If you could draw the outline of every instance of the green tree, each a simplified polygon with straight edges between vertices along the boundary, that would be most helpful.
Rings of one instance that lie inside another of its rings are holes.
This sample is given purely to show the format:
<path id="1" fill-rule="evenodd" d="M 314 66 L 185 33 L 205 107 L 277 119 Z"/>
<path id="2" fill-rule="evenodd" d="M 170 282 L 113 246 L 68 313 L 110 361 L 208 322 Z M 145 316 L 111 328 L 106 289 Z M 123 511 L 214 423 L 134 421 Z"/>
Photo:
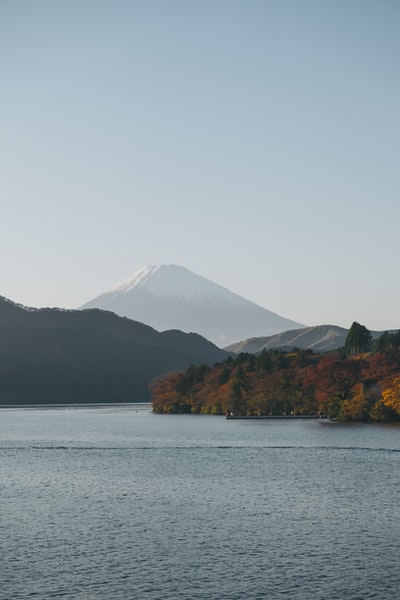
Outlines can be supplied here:
<path id="1" fill-rule="evenodd" d="M 366 352 L 371 349 L 372 341 L 372 336 L 369 330 L 364 326 L 356 322 L 353 322 L 350 328 L 346 337 L 345 344 L 345 348 L 346 352 L 352 356 Z"/>
<path id="2" fill-rule="evenodd" d="M 381 336 L 376 339 L 373 344 L 373 350 L 376 352 L 383 352 L 389 349 L 393 349 L 400 350 L 400 331 L 392 332 L 384 331 Z"/>

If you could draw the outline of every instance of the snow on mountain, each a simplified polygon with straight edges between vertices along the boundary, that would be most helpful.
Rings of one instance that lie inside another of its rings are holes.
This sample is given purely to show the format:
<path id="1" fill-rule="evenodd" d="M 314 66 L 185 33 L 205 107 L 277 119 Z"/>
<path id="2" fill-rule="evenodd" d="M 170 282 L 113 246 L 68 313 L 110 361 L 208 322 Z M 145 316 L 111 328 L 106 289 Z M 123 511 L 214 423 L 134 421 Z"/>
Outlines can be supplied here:
<path id="1" fill-rule="evenodd" d="M 147 265 L 142 268 L 110 290 L 112 294 L 128 293 L 135 289 L 144 289 L 148 292 L 157 296 L 167 298 L 177 298 L 190 302 L 227 304 L 238 306 L 243 306 L 251 302 L 202 276 L 196 274 L 184 267 L 176 265 Z"/>
<path id="2" fill-rule="evenodd" d="M 304 325 L 282 317 L 232 292 L 226 288 L 181 266 L 175 265 L 146 265 L 116 286 L 80 307 L 81 309 L 92 308 L 100 308 L 148 324 L 160 331 L 172 329 L 198 333 L 222 347 L 239 340 L 250 337 L 270 335 L 289 329 L 304 327 Z"/>

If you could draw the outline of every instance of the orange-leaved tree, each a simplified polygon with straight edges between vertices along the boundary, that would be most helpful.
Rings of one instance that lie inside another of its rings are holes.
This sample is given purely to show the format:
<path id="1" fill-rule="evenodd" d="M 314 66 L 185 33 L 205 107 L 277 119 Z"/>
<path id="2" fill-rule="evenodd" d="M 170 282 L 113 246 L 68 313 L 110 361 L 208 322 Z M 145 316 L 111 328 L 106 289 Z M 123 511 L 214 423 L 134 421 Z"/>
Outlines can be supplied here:
<path id="1" fill-rule="evenodd" d="M 383 402 L 386 406 L 390 408 L 400 415 L 400 377 L 394 378 L 390 387 L 386 388 L 382 391 L 382 398 Z"/>

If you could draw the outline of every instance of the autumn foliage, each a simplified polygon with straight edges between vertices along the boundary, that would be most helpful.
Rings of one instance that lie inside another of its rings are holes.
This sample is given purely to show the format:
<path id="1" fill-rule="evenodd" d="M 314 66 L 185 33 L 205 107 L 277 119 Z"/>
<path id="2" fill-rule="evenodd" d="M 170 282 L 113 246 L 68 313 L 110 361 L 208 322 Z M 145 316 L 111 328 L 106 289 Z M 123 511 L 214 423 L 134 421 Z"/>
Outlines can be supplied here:
<path id="1" fill-rule="evenodd" d="M 151 386 L 154 413 L 183 413 L 252 415 L 317 414 L 345 420 L 400 420 L 400 350 L 391 346 L 382 351 L 354 355 L 339 351 L 322 354 L 314 353 L 310 350 L 296 350 L 287 352 L 278 350 L 264 351 L 259 355 L 241 354 L 209 368 L 205 365 L 193 366 L 183 373 L 175 373 L 153 382 Z"/>

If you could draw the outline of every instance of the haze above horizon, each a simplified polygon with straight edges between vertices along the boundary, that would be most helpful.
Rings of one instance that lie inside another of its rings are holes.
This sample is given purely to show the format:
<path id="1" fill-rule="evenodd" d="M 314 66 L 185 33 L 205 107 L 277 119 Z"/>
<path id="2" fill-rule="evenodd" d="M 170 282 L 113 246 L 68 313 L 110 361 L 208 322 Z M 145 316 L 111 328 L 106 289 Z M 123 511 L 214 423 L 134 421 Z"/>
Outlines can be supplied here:
<path id="1" fill-rule="evenodd" d="M 179 264 L 280 315 L 310 325 L 330 323 L 348 327 L 354 319 L 375 330 L 400 328 L 400 283 L 397 275 L 400 179 L 399 175 L 400 105 L 400 4 L 391 0 L 355 0 L 324 3 L 314 0 L 229 0 L 189 2 L 182 0 L 64 0 L 4 1 L 0 5 L 0 66 L 2 78 L 0 157 L 1 237 L 2 274 L 0 294 L 25 305 L 76 308 L 117 284 L 146 264 Z"/>

